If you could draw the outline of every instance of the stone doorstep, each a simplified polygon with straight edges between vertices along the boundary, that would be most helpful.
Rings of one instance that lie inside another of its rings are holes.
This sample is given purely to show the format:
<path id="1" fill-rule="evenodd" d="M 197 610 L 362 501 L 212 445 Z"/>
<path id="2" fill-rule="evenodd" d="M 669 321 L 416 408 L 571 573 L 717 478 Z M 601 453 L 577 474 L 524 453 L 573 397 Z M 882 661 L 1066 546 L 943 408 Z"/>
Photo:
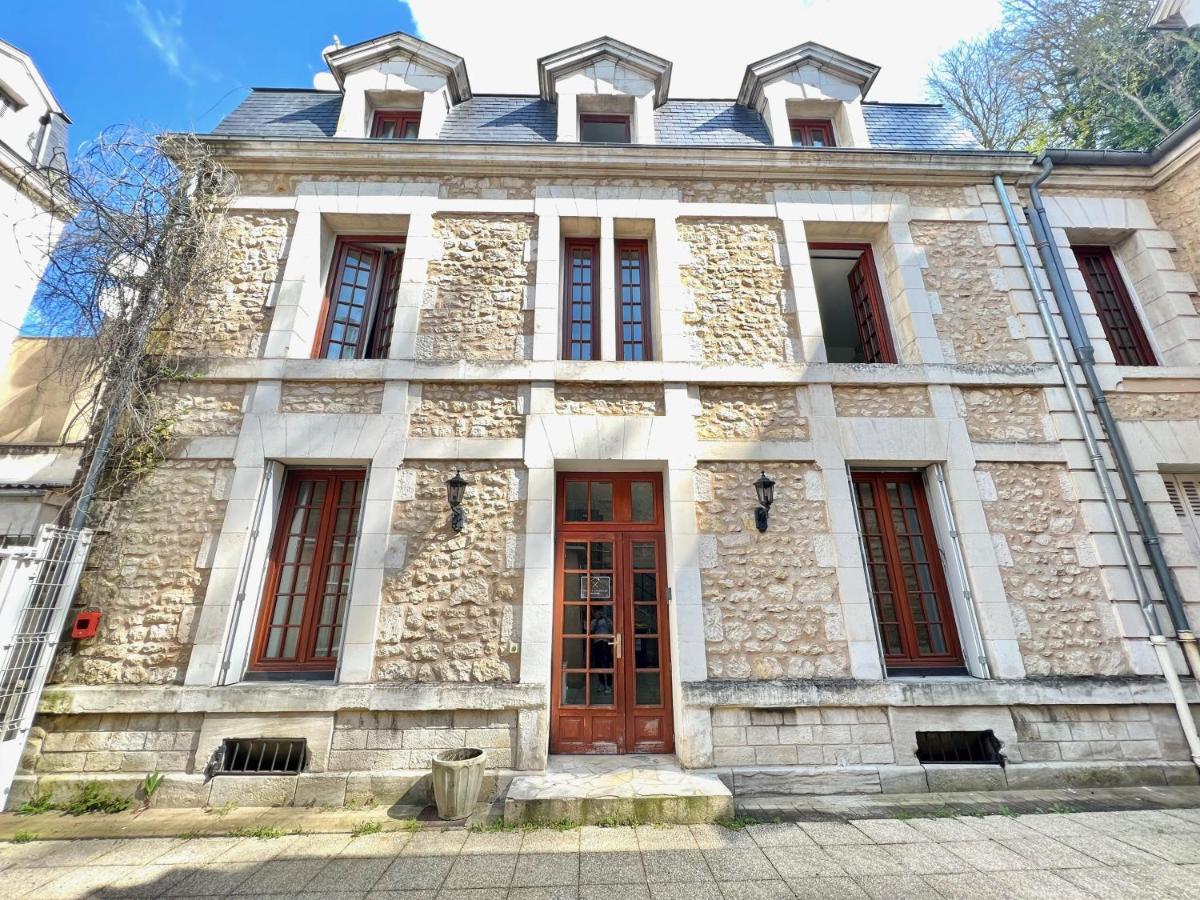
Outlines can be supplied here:
<path id="1" fill-rule="evenodd" d="M 716 774 L 706 771 L 684 770 L 673 756 L 632 755 L 608 757 L 552 757 L 545 772 L 514 776 L 504 799 L 503 817 L 509 823 L 549 823 L 567 820 L 589 824 L 609 822 L 631 822 L 697 824 L 732 817 L 734 813 L 733 793 Z"/>

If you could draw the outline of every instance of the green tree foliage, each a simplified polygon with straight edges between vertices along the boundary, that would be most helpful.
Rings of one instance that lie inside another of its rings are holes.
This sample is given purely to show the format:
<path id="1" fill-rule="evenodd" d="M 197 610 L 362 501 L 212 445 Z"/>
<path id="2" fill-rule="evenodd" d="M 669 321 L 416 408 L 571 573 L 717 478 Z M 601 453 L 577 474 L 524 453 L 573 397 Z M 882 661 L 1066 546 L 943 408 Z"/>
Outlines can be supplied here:
<path id="1" fill-rule="evenodd" d="M 1155 0 L 1006 0 L 1002 25 L 991 34 L 949 50 L 930 70 L 930 95 L 954 109 L 983 146 L 1000 149 L 1039 149 L 1047 145 L 1120 149 L 1150 148 L 1200 109 L 1200 35 L 1196 31 L 1151 31 L 1147 26 Z"/>

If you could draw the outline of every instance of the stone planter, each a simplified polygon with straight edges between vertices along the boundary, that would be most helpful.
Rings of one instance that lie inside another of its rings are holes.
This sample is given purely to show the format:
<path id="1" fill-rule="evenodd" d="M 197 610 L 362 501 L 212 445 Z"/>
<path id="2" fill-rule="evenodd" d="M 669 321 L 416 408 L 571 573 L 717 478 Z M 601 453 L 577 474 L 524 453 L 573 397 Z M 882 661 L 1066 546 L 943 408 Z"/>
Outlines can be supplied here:
<path id="1" fill-rule="evenodd" d="M 432 763 L 432 777 L 434 793 L 439 817 L 446 820 L 458 820 L 466 818 L 472 813 L 479 798 L 486 762 L 486 755 L 482 749 L 467 748 L 442 751 L 435 756 Z"/>

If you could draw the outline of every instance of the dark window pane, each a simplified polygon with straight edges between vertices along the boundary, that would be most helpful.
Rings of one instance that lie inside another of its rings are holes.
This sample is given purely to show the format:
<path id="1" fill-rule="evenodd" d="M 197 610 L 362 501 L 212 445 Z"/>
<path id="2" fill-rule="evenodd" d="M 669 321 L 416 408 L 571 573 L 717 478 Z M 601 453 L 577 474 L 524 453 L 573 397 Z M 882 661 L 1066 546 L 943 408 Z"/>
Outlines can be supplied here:
<path id="1" fill-rule="evenodd" d="M 563 634 L 582 634 L 586 633 L 585 629 L 586 613 L 586 607 L 582 605 L 569 605 L 564 607 L 563 616 Z"/>
<path id="2" fill-rule="evenodd" d="M 576 543 L 572 542 L 565 545 L 564 562 L 564 567 L 569 570 L 581 570 L 587 568 L 587 543 Z"/>
<path id="3" fill-rule="evenodd" d="M 594 522 L 608 522 L 613 521 L 613 484 L 608 482 L 592 482 L 591 487 L 590 520 Z"/>
<path id="4" fill-rule="evenodd" d="M 654 521 L 655 517 L 654 496 L 654 485 L 650 482 L 632 482 L 631 489 L 632 521 L 641 523 Z"/>
<path id="5" fill-rule="evenodd" d="M 591 568 L 594 570 L 611 570 L 613 565 L 612 557 L 613 547 L 612 542 L 602 541 L 591 543 Z"/>
<path id="6" fill-rule="evenodd" d="M 587 482 L 566 481 L 565 518 L 567 522 L 578 522 L 587 521 L 587 502 L 588 486 Z"/>
<path id="7" fill-rule="evenodd" d="M 657 600 L 657 578 L 656 573 L 648 572 L 639 572 L 634 574 L 633 581 L 633 598 L 635 602 Z"/>
<path id="8" fill-rule="evenodd" d="M 613 635 L 613 607 L 609 605 L 597 605 L 591 605 L 588 626 L 588 633 L 596 635 Z"/>
<path id="9" fill-rule="evenodd" d="M 657 633 L 657 609 L 656 605 L 639 605 L 635 607 L 635 632 L 641 634 L 653 634 Z"/>
<path id="10" fill-rule="evenodd" d="M 596 118 L 582 117 L 580 123 L 580 142 L 613 143 L 629 143 L 629 118 L 616 118 L 596 120 Z"/>
<path id="11" fill-rule="evenodd" d="M 636 705 L 660 706 L 662 702 L 661 683 L 661 672 L 638 672 L 636 676 Z"/>
<path id="12" fill-rule="evenodd" d="M 585 639 L 563 639 L 562 667 L 570 669 L 581 669 L 586 667 L 585 652 Z"/>
<path id="13" fill-rule="evenodd" d="M 589 678 L 590 692 L 589 705 L 613 705 L 613 687 L 614 675 L 610 673 L 592 673 Z"/>
<path id="14" fill-rule="evenodd" d="M 659 643 L 658 638 L 636 638 L 634 642 L 635 646 L 635 666 L 639 669 L 659 668 Z"/>
<path id="15" fill-rule="evenodd" d="M 563 673 L 563 680 L 562 705 L 586 705 L 586 673 Z"/>
<path id="16" fill-rule="evenodd" d="M 586 575 L 574 572 L 566 572 L 563 576 L 563 591 L 564 601 L 575 601 L 585 599 L 584 594 L 584 583 L 586 580 Z"/>
<path id="17" fill-rule="evenodd" d="M 593 669 L 609 669 L 613 668 L 614 654 L 613 643 L 611 639 L 594 639 L 589 642 L 590 648 L 589 667 Z"/>
<path id="18" fill-rule="evenodd" d="M 648 569 L 652 570 L 656 568 L 656 544 L 649 542 L 639 542 L 633 544 L 633 568 L 638 569 Z"/>

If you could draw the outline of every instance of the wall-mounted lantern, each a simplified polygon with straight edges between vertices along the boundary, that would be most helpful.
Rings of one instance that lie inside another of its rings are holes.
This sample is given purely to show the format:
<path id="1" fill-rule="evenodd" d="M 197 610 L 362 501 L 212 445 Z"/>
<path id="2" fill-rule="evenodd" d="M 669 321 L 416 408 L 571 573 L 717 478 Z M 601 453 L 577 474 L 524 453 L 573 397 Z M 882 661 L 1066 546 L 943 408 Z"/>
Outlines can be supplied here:
<path id="1" fill-rule="evenodd" d="M 462 507 L 465 490 L 468 484 L 467 480 L 463 478 L 460 471 L 456 470 L 455 475 L 445 481 L 448 503 L 451 510 L 451 524 L 454 532 L 461 532 L 465 525 L 465 513 Z"/>
<path id="2" fill-rule="evenodd" d="M 754 482 L 754 486 L 759 504 L 755 511 L 755 524 L 759 532 L 765 532 L 768 527 L 768 518 L 769 510 L 774 500 L 774 490 L 776 482 L 767 476 L 764 470 L 759 478 Z"/>

